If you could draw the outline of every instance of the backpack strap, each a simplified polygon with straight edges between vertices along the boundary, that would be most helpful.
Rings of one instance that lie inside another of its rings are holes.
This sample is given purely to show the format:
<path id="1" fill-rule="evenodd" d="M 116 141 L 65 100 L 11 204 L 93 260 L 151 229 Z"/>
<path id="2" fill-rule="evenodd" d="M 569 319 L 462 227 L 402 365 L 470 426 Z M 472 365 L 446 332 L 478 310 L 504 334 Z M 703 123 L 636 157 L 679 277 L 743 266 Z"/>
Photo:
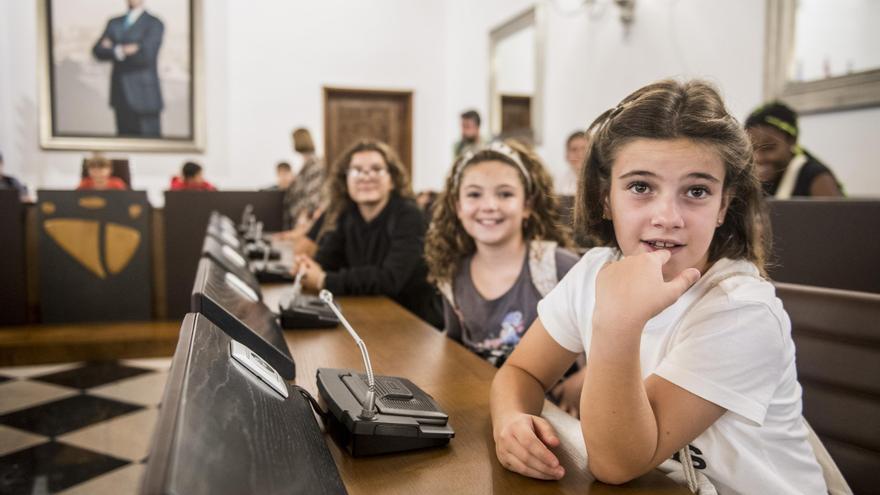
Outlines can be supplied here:
<path id="1" fill-rule="evenodd" d="M 529 266 L 532 282 L 538 291 L 541 297 L 545 297 L 558 283 L 558 275 L 556 263 L 556 251 L 557 243 L 553 241 L 534 240 L 529 243 Z"/>
<path id="2" fill-rule="evenodd" d="M 826 487 L 830 495 L 852 495 L 853 491 L 849 486 L 833 459 L 826 449 L 817 435 L 805 418 L 802 418 L 808 432 L 808 441 L 813 450 L 821 469 L 826 483 Z"/>
<path id="3" fill-rule="evenodd" d="M 711 281 L 711 283 L 701 288 L 701 291 L 692 295 L 682 315 L 676 323 L 672 333 L 676 333 L 692 309 L 709 293 L 722 282 L 730 278 L 740 276 L 747 276 L 754 277 L 755 275 L 745 272 L 731 272 Z M 700 494 L 701 492 L 698 473 L 696 472 L 688 445 L 687 444 L 678 451 L 679 459 L 684 479 L 691 493 Z M 667 353 L 671 352 L 672 338 L 667 345 Z"/>
<path id="4" fill-rule="evenodd" d="M 445 297 L 449 304 L 458 312 L 457 306 L 455 305 L 454 296 L 451 283 L 450 281 L 444 281 L 437 284 L 437 288 L 441 294 Z"/>
<path id="5" fill-rule="evenodd" d="M 453 312 L 458 320 L 461 331 L 464 332 L 464 320 L 462 312 L 455 302 L 454 294 L 451 281 L 444 281 L 437 284 L 437 289 L 445 299 L 453 311 Z M 449 337 L 458 340 L 462 340 L 462 335 L 450 335 L 449 328 L 444 328 L 443 333 Z"/>

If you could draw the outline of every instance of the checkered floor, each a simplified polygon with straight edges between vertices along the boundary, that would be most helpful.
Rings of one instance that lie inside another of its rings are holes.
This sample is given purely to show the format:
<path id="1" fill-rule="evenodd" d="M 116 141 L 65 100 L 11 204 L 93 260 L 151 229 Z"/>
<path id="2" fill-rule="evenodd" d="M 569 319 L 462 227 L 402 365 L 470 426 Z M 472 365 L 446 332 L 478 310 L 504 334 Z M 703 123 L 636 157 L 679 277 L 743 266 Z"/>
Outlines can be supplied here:
<path id="1" fill-rule="evenodd" d="M 137 494 L 171 360 L 165 359 L 137 359 L 97 363 L 71 363 L 56 365 L 0 368 L 0 494 L 36 494 L 59 493 L 70 495 Z"/>

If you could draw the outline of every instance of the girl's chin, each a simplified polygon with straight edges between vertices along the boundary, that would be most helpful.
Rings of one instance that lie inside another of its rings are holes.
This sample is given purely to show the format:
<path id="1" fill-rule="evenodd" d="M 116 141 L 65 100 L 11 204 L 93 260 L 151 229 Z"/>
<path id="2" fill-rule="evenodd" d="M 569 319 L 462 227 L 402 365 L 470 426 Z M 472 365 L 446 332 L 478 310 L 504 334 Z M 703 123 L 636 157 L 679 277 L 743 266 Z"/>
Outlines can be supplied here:
<path id="1" fill-rule="evenodd" d="M 507 244 L 515 236 L 502 233 L 494 233 L 476 232 L 470 235 L 478 245 L 494 246 Z"/>

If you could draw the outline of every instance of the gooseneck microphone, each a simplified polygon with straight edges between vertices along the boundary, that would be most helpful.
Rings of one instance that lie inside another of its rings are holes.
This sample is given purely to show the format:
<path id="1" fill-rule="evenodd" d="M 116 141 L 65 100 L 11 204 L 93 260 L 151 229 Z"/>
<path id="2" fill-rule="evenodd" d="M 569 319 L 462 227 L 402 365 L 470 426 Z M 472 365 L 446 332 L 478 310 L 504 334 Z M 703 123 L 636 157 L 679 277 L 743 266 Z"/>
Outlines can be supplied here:
<path id="1" fill-rule="evenodd" d="M 359 417 L 363 419 L 371 419 L 376 415 L 375 396 L 375 384 L 373 372 L 368 352 L 364 342 L 352 327 L 333 301 L 333 294 L 329 291 L 325 289 L 320 291 L 319 296 L 322 301 L 332 310 L 354 340 L 360 349 L 366 370 L 368 381 L 368 387 L 362 410 Z"/>
<path id="2" fill-rule="evenodd" d="M 294 300 L 300 296 L 302 291 L 302 280 L 307 271 L 304 266 L 299 269 L 296 275 L 293 283 L 292 294 L 291 300 Z M 332 301 L 332 293 L 330 296 Z"/>

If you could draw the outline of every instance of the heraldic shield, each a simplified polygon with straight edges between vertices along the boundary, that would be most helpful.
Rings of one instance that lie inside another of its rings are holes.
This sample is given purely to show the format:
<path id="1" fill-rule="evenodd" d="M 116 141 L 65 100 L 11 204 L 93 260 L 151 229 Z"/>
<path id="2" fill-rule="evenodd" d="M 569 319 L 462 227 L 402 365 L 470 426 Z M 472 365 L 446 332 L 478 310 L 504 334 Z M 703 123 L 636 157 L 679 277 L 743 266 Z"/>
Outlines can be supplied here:
<path id="1" fill-rule="evenodd" d="M 144 191 L 39 191 L 38 214 L 41 317 L 44 323 L 94 321 L 150 320 L 152 283 L 150 260 L 150 207 Z"/>

